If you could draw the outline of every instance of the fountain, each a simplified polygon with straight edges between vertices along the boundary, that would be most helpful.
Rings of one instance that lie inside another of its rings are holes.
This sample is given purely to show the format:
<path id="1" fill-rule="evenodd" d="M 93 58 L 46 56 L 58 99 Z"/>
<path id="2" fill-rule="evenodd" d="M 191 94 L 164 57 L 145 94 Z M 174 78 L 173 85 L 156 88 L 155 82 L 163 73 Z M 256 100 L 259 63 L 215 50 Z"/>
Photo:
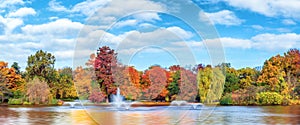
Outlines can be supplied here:
<path id="1" fill-rule="evenodd" d="M 197 110 L 202 108 L 201 107 L 204 105 L 201 103 L 189 103 L 189 104 L 193 110 Z"/>
<path id="2" fill-rule="evenodd" d="M 136 103 L 137 102 L 125 101 L 124 102 L 124 97 L 120 94 L 120 90 L 121 89 L 117 88 L 117 92 L 116 95 L 112 95 L 112 100 L 113 102 L 111 104 L 115 109 L 120 110 L 122 109 L 129 110 L 132 104 Z"/>
<path id="3" fill-rule="evenodd" d="M 78 102 L 64 102 L 64 104 L 69 104 L 71 108 L 74 108 L 76 104 L 81 104 Z"/>
<path id="4" fill-rule="evenodd" d="M 170 104 L 170 107 L 180 108 L 184 109 L 187 108 L 193 110 L 198 110 L 202 108 L 199 108 L 203 106 L 203 104 L 201 103 L 188 103 L 187 101 L 179 100 L 174 100 L 176 101 L 172 101 Z"/>

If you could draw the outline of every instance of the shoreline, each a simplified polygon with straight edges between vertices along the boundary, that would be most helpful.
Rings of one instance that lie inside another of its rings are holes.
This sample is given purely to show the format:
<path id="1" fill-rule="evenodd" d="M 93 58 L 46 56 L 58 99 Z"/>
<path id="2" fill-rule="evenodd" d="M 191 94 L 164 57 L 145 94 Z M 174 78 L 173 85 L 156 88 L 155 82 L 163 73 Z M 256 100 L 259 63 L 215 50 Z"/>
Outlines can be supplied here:
<path id="1" fill-rule="evenodd" d="M 61 105 L 55 104 L 22 104 L 14 105 L 6 103 L 0 103 L 0 107 L 20 107 L 18 106 L 27 107 L 42 107 L 59 106 L 66 106 L 66 104 Z M 134 104 L 130 105 L 133 107 L 145 107 L 162 106 L 169 106 L 171 102 L 143 102 Z M 245 105 L 247 104 L 230 104 L 226 105 L 216 104 L 204 104 L 207 106 L 255 106 L 253 107 L 260 106 L 289 106 L 300 105 L 300 104 L 296 104 L 282 105 L 284 104 L 278 105 L 267 105 L 251 104 Z M 112 104 L 106 103 L 87 103 L 82 105 L 86 106 L 109 106 Z"/>

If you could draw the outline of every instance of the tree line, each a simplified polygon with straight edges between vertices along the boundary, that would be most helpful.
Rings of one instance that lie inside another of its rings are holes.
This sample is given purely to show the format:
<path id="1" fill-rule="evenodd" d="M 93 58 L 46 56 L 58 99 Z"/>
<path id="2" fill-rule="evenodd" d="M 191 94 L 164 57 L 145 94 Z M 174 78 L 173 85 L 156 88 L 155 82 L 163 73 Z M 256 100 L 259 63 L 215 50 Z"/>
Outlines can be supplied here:
<path id="1" fill-rule="evenodd" d="M 125 65 L 118 61 L 117 54 L 115 51 L 107 46 L 103 46 L 98 49 L 96 54 L 92 54 L 84 67 L 80 66 L 75 69 L 68 67 L 61 69 L 54 69 L 55 59 L 53 54 L 38 50 L 35 54 L 28 57 L 26 71 L 22 73 L 17 63 L 14 63 L 10 68 L 6 62 L 0 62 L 0 92 L 1 102 L 8 102 L 14 104 L 52 104 L 58 103 L 58 99 L 87 99 L 96 103 L 107 102 L 111 101 L 111 95 L 116 94 L 117 88 L 120 88 L 122 95 L 128 100 L 162 101 L 185 100 L 191 102 L 214 103 L 218 103 L 226 105 L 251 105 L 286 104 L 299 103 L 300 91 L 300 53 L 298 49 L 292 49 L 281 55 L 276 55 L 265 61 L 262 69 L 252 68 L 247 67 L 240 69 L 236 69 L 230 66 L 230 63 L 223 63 L 216 66 L 206 65 L 200 64 L 188 69 L 178 65 L 174 65 L 167 68 L 163 68 L 158 65 L 154 65 L 143 71 L 139 71 L 133 66 Z"/>

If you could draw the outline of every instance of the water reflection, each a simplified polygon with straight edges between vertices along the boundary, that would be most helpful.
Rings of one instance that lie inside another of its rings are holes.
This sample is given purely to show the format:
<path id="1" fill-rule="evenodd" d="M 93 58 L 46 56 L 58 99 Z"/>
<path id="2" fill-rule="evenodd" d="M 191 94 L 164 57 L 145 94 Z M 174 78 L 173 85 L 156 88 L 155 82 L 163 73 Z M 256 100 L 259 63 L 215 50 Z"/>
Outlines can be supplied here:
<path id="1" fill-rule="evenodd" d="M 206 107 L 200 111 L 198 110 L 170 110 L 162 111 L 158 110 L 148 111 L 115 111 L 103 110 L 102 107 L 93 106 L 89 107 L 85 111 L 82 107 L 69 108 L 69 106 L 59 106 L 55 107 L 0 107 L 0 124 L 38 124 L 53 125 L 65 124 L 82 125 L 96 125 L 97 123 L 105 125 L 134 125 L 138 124 L 149 125 L 158 124 L 162 125 L 177 124 L 181 125 L 192 124 L 300 124 L 300 106 L 266 106 L 262 107 L 250 106 L 228 106 L 210 107 Z M 194 122 L 195 118 L 199 120 L 199 122 Z M 211 110 L 215 111 L 209 114 Z"/>

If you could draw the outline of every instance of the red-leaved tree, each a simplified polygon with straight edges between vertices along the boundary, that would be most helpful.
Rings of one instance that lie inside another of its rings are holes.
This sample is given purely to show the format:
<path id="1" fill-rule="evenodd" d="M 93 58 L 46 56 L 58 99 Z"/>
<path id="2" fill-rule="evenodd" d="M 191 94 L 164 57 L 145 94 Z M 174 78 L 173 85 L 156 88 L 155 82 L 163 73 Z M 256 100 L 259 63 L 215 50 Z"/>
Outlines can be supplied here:
<path id="1" fill-rule="evenodd" d="M 107 46 L 103 46 L 97 50 L 97 55 L 95 59 L 94 67 L 96 76 L 96 79 L 99 84 L 101 90 L 107 95 L 106 98 L 106 102 L 108 102 L 108 99 L 110 95 L 115 93 L 116 91 L 116 87 L 114 84 L 114 82 L 112 74 L 112 70 L 116 67 L 117 63 L 117 55 L 113 49 L 111 49 Z"/>

